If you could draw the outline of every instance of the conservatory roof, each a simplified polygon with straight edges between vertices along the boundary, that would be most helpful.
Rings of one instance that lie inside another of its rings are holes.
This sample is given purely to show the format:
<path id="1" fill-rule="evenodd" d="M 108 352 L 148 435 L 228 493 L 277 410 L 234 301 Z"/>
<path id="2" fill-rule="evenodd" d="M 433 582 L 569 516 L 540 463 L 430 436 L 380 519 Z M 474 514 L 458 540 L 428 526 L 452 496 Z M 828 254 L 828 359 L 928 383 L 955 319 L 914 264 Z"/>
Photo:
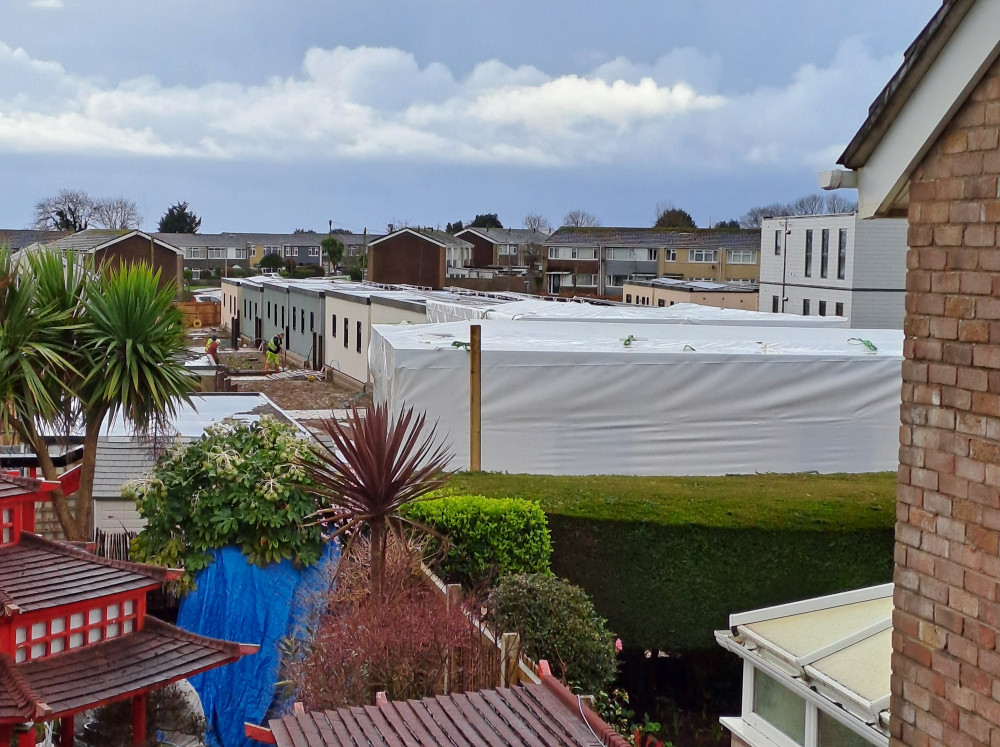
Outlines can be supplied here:
<path id="1" fill-rule="evenodd" d="M 718 643 L 764 669 L 787 685 L 805 687 L 827 700 L 827 711 L 833 713 L 843 710 L 882 732 L 887 726 L 891 676 L 892 584 L 877 586 L 731 615 L 729 631 L 716 631 Z"/>

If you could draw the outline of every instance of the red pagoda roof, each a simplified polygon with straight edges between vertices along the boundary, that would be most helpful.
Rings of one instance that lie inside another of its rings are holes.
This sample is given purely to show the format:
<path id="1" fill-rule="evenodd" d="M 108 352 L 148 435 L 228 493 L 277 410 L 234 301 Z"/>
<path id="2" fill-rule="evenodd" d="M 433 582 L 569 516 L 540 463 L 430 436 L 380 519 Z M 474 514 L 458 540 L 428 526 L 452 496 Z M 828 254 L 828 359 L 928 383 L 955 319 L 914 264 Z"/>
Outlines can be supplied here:
<path id="1" fill-rule="evenodd" d="M 11 475 L 0 472 L 0 501 L 10 498 L 19 498 L 26 495 L 42 492 L 45 488 L 45 483 L 40 480 Z"/>
<path id="2" fill-rule="evenodd" d="M 17 611 L 26 612 L 67 605 L 119 593 L 156 587 L 173 577 L 172 572 L 165 568 L 104 558 L 97 556 L 71 544 L 45 539 L 29 533 L 22 533 L 17 544 L 0 546 L 0 616 Z"/>
<path id="3" fill-rule="evenodd" d="M 218 666 L 235 661 L 243 655 L 255 652 L 258 648 L 200 636 L 147 616 L 141 631 L 81 648 L 53 657 L 17 664 L 8 655 L 0 654 L 0 724 L 56 718 L 138 694 Z"/>

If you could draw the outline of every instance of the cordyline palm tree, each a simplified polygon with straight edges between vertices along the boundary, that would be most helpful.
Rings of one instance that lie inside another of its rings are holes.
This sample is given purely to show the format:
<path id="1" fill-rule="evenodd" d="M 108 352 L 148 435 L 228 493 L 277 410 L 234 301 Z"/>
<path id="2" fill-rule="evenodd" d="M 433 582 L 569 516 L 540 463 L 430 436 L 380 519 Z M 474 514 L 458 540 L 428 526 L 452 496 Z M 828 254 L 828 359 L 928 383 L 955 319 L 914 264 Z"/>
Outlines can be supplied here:
<path id="1" fill-rule="evenodd" d="M 72 540 L 89 540 L 94 471 L 100 427 L 120 415 L 131 424 L 137 434 L 149 433 L 176 410 L 177 402 L 188 400 L 196 382 L 179 361 L 184 347 L 181 314 L 172 304 L 174 289 L 170 286 L 158 289 L 159 273 L 142 264 L 104 268 L 100 274 L 90 271 L 72 257 L 46 252 L 32 252 L 15 261 L 8 252 L 0 252 L 0 278 L 6 274 L 12 280 L 0 290 L 0 399 L 4 404 L 0 423 L 34 448 L 45 479 L 58 479 L 40 429 L 57 432 L 82 424 L 84 435 L 80 488 L 76 495 L 75 514 L 60 491 L 53 492 L 53 505 L 65 535 Z"/>
<path id="2" fill-rule="evenodd" d="M 312 449 L 317 460 L 303 464 L 311 484 L 310 492 L 325 505 L 315 515 L 316 519 L 334 529 L 330 539 L 348 534 L 349 539 L 342 555 L 347 555 L 357 531 L 364 526 L 369 527 L 371 546 L 371 588 L 373 602 L 380 603 L 382 596 L 387 534 L 391 530 L 401 534 L 400 506 L 417 500 L 444 484 L 449 474 L 444 470 L 451 458 L 448 446 L 436 442 L 436 424 L 425 434 L 426 414 L 415 416 L 412 407 L 393 417 L 383 403 L 361 411 L 353 409 L 344 425 L 332 419 L 324 421 L 324 429 L 333 442 L 331 446 L 323 444 Z"/>

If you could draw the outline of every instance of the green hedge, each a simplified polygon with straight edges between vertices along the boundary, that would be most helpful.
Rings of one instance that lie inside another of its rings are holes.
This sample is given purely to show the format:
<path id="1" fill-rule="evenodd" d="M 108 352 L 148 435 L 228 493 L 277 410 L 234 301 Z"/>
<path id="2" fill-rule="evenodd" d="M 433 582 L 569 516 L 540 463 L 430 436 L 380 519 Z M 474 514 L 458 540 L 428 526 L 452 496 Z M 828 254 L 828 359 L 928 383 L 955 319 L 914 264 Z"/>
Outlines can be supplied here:
<path id="1" fill-rule="evenodd" d="M 628 647 L 671 650 L 699 649 L 714 646 L 713 630 L 727 627 L 728 614 L 892 580 L 895 475 L 769 475 L 711 478 L 558 477 L 490 474 L 456 475 L 451 486 L 497 498 L 516 496 L 538 498 L 547 514 L 554 549 L 553 571 L 587 590 L 597 610 Z"/>
<path id="2" fill-rule="evenodd" d="M 432 527 L 450 540 L 448 551 L 439 561 L 438 572 L 450 581 L 462 583 L 467 586 L 481 586 L 502 573 L 544 573 L 549 571 L 552 547 L 545 514 L 537 502 L 517 498 L 489 499 L 479 495 L 454 495 L 407 505 L 402 512 L 405 517 Z M 432 537 L 428 549 L 430 555 L 440 551 L 440 542 Z"/>

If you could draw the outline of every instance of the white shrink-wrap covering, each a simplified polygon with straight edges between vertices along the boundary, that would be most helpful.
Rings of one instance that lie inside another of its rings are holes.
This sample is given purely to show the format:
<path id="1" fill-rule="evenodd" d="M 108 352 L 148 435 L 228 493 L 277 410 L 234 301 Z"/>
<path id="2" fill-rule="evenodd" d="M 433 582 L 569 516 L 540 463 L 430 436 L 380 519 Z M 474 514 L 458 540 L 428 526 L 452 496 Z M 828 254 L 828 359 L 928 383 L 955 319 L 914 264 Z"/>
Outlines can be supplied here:
<path id="1" fill-rule="evenodd" d="M 427 300 L 427 322 L 436 323 L 484 319 L 502 319 L 524 321 L 594 321 L 651 324 L 700 324 L 716 326 L 775 326 L 830 327 L 845 328 L 849 327 L 847 318 L 834 316 L 806 316 L 714 307 L 691 303 L 682 303 L 667 307 L 653 307 L 618 305 L 600 305 L 583 302 L 563 302 L 532 299 L 509 302 L 498 300 L 489 306 L 476 299 L 476 305 L 466 304 L 461 301 L 447 301 Z"/>
<path id="2" fill-rule="evenodd" d="M 903 334 L 899 331 L 816 328 L 630 324 L 483 320 L 482 326 L 482 464 L 483 470 L 541 474 L 708 475 L 763 472 L 871 472 L 897 469 Z M 454 342 L 468 343 L 470 321 L 443 324 L 374 327 L 369 352 L 375 398 L 397 412 L 408 405 L 426 413 L 450 443 L 455 456 L 452 468 L 469 467 L 469 352 Z M 849 337 L 872 342 L 875 351 Z"/>

